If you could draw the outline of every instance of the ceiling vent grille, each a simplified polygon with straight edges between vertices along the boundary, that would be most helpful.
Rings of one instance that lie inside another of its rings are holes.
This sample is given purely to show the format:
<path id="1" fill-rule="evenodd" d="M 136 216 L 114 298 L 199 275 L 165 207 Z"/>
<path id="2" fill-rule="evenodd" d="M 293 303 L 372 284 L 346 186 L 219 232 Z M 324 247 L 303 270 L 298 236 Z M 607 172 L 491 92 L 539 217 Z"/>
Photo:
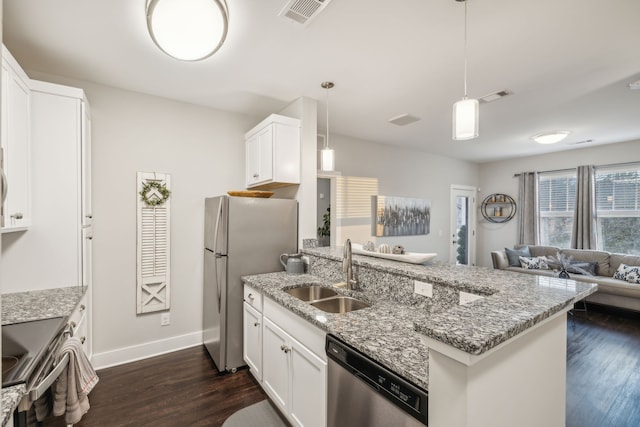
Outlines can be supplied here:
<path id="1" fill-rule="evenodd" d="M 502 98 L 513 94 L 512 92 L 506 89 L 490 94 L 486 95 L 480 98 L 479 97 L 479 102 L 482 103 L 488 103 Z"/>
<path id="2" fill-rule="evenodd" d="M 288 0 L 282 10 L 280 11 L 279 16 L 283 16 L 290 19 L 295 22 L 304 25 L 308 24 L 311 19 L 316 17 L 327 5 L 332 0 Z"/>

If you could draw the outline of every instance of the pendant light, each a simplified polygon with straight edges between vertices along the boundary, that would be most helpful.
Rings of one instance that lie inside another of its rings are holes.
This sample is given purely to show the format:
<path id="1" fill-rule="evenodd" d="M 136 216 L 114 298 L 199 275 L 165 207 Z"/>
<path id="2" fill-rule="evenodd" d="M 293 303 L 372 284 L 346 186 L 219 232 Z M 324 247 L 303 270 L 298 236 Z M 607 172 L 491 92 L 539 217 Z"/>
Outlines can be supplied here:
<path id="1" fill-rule="evenodd" d="M 329 89 L 334 88 L 334 83 L 327 81 L 320 84 L 322 88 L 326 89 L 326 132 L 325 143 L 324 147 L 321 151 L 321 171 L 334 171 L 335 167 L 334 154 L 334 150 L 329 147 Z"/>
<path id="2" fill-rule="evenodd" d="M 146 6 L 147 24 L 148 30 L 153 41 L 165 54 L 177 59 L 187 61 L 198 61 L 213 55 L 222 45 L 226 38 L 228 26 L 228 12 L 226 0 L 147 0 Z"/>
<path id="3" fill-rule="evenodd" d="M 467 140 L 477 138 L 479 134 L 479 103 L 477 99 L 468 99 L 467 94 L 467 0 L 456 0 L 456 1 L 465 3 L 464 28 L 464 97 L 453 105 L 452 138 L 455 140 Z"/>

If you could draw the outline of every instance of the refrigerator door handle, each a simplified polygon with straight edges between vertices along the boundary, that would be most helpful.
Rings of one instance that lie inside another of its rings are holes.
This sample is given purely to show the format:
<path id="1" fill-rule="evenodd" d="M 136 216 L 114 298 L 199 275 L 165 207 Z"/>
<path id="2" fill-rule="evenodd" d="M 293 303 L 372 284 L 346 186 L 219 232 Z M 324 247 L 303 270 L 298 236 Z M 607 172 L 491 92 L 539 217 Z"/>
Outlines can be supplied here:
<path id="1" fill-rule="evenodd" d="M 218 234 L 220 222 L 222 215 L 223 205 L 222 200 L 219 205 L 219 209 L 216 218 L 215 230 L 214 235 L 214 246 L 213 248 L 215 257 L 214 266 L 214 275 L 216 283 L 217 296 L 218 302 L 218 311 L 220 314 L 221 306 L 221 296 L 220 281 L 218 275 L 217 263 L 217 259 L 222 257 L 222 253 L 217 252 L 218 246 Z"/>

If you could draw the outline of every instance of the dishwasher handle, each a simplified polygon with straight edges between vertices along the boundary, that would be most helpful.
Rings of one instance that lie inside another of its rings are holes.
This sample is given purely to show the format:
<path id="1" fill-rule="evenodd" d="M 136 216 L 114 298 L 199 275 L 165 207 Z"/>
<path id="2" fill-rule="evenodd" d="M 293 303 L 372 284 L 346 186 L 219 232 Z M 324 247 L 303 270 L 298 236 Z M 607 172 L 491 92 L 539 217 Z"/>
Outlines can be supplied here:
<path id="1" fill-rule="evenodd" d="M 69 355 L 67 352 L 60 361 L 46 377 L 36 386 L 30 391 L 29 395 L 31 400 L 34 401 L 41 397 L 57 379 L 63 371 L 69 364 Z"/>

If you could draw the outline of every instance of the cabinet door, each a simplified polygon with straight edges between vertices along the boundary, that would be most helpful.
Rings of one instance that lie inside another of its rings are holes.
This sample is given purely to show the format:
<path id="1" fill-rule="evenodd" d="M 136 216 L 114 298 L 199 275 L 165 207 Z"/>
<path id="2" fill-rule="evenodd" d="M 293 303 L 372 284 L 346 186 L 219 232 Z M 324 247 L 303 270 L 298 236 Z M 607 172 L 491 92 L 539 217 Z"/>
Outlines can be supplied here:
<path id="1" fill-rule="evenodd" d="M 284 413 L 288 413 L 289 391 L 289 350 L 289 337 L 285 332 L 267 318 L 263 316 L 263 386 L 265 390 L 276 404 L 281 408 Z"/>
<path id="2" fill-rule="evenodd" d="M 253 308 L 248 303 L 243 303 L 243 356 L 244 360 L 249 366 L 252 373 L 258 381 L 262 381 L 262 314 Z"/>
<path id="3" fill-rule="evenodd" d="M 291 340 L 291 393 L 290 412 L 291 416 L 300 426 L 309 427 L 326 427 L 326 379 L 327 363 L 314 354 L 295 340 Z"/>
<path id="4" fill-rule="evenodd" d="M 82 216 L 81 220 L 84 227 L 91 226 L 92 222 L 92 208 L 91 185 L 91 119 L 88 105 L 84 100 L 81 104 L 81 113 L 83 118 L 80 122 L 81 128 L 81 154 L 82 158 L 81 167 L 81 180 Z"/>
<path id="5" fill-rule="evenodd" d="M 273 164 L 274 148 L 273 144 L 274 130 L 273 131 L 274 125 L 270 125 L 258 134 L 259 145 L 260 149 L 259 157 L 260 167 L 260 173 L 259 182 L 272 181 L 274 176 Z"/>
<path id="6" fill-rule="evenodd" d="M 9 187 L 4 207 L 4 228 L 8 231 L 12 228 L 17 228 L 29 226 L 31 221 L 30 214 L 30 91 L 27 85 L 9 65 L 3 61 L 2 77 L 3 81 L 3 112 L 2 129 L 3 167 Z"/>
<path id="7" fill-rule="evenodd" d="M 273 127 L 271 124 L 246 141 L 246 187 L 250 187 L 268 182 L 273 180 Z"/>
<path id="8" fill-rule="evenodd" d="M 260 153 L 258 136 L 256 135 L 245 141 L 245 150 L 246 166 L 245 170 L 246 176 L 245 178 L 246 182 L 246 187 L 249 187 L 257 182 L 259 178 L 260 157 Z"/>

